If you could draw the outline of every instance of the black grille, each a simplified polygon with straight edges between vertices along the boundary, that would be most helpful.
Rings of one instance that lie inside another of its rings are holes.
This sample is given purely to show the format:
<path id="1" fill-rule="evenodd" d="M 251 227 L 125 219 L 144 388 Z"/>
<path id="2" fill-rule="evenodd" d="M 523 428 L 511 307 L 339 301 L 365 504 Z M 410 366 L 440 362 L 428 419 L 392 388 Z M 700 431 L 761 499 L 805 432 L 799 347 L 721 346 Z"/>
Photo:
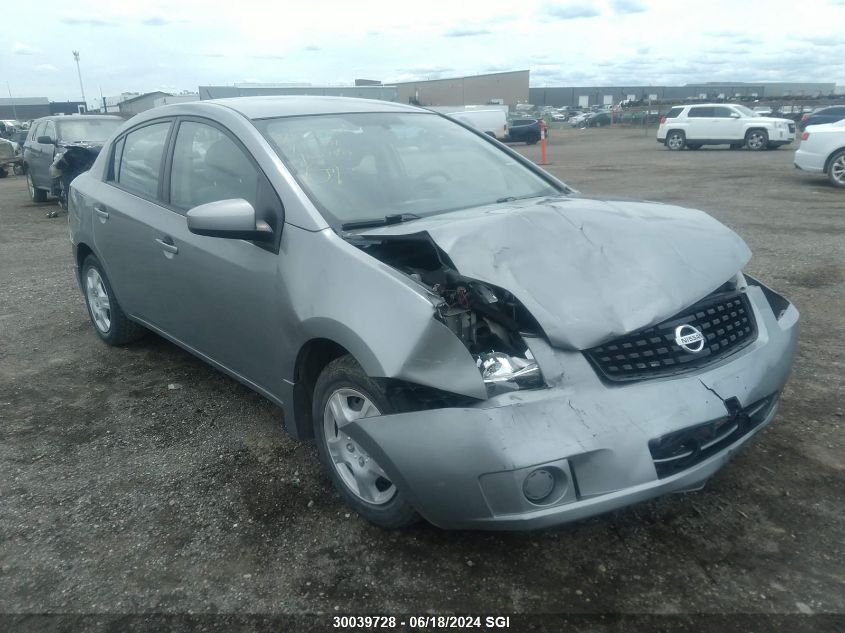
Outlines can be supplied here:
<path id="1" fill-rule="evenodd" d="M 625 381 L 638 380 L 674 374 L 707 365 L 736 352 L 756 339 L 757 331 L 752 309 L 746 296 L 742 293 L 730 292 L 711 295 L 675 316 L 653 327 L 630 334 L 583 352 L 602 376 L 613 381 Z M 691 353 L 681 348 L 675 341 L 675 329 L 682 325 L 693 325 L 705 336 L 705 345 L 699 353 Z"/>
<path id="2" fill-rule="evenodd" d="M 736 397 L 725 401 L 729 414 L 723 418 L 670 433 L 664 436 L 650 440 L 649 447 L 658 477 L 663 478 L 693 466 L 737 441 L 756 427 L 768 417 L 777 401 L 778 394 L 775 393 L 742 409 Z"/>

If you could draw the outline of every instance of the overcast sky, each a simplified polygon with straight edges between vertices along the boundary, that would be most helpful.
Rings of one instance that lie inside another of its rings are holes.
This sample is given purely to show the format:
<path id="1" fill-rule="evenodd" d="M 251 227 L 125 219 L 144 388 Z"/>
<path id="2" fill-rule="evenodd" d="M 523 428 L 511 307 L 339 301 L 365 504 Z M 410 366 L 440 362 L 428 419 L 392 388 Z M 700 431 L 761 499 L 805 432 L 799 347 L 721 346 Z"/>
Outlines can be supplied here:
<path id="1" fill-rule="evenodd" d="M 8 81 L 14 96 L 45 96 L 55 99 L 79 99 L 79 88 L 71 50 L 79 50 L 87 99 L 129 91 L 195 91 L 199 85 L 257 82 L 307 82 L 313 84 L 351 84 L 356 77 L 394 81 L 455 76 L 504 70 L 531 69 L 531 85 L 672 84 L 711 81 L 824 81 L 845 85 L 845 0 L 707 0 L 695 2 L 660 0 L 588 0 L 568 2 L 521 0 L 432 0 L 410 3 L 376 0 L 350 2 L 245 0 L 208 2 L 197 0 L 120 0 L 110 3 L 75 0 L 16 1 L 0 37 L 0 82 Z"/>

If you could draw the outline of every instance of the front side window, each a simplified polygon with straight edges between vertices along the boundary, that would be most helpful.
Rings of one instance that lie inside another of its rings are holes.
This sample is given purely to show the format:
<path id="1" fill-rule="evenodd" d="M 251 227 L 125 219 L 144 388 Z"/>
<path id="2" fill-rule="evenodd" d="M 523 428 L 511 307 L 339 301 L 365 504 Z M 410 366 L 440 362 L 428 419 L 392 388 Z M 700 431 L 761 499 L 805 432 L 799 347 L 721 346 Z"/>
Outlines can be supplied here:
<path id="1" fill-rule="evenodd" d="M 106 141 L 109 137 L 123 122 L 119 120 L 109 119 L 96 120 L 86 119 L 75 119 L 69 116 L 68 119 L 60 122 L 59 127 L 60 138 L 64 143 L 81 142 L 86 142 L 101 143 Z"/>
<path id="2" fill-rule="evenodd" d="M 739 112 L 742 116 L 747 117 L 751 117 L 762 116 L 758 113 L 756 113 L 752 110 L 744 106 L 740 105 L 734 105 L 733 110 Z"/>
<path id="3" fill-rule="evenodd" d="M 213 126 L 186 120 L 180 124 L 174 147 L 170 186 L 170 204 L 183 210 L 214 201 L 238 198 L 245 199 L 256 208 L 259 172 L 241 148 L 229 136 Z"/>
<path id="4" fill-rule="evenodd" d="M 509 155 L 474 133 L 436 114 L 424 113 L 354 113 L 267 119 L 254 122 L 330 224 L 379 219 L 396 214 L 430 215 L 514 199 L 556 195 L 563 192 Z"/>
<path id="5" fill-rule="evenodd" d="M 713 107 L 714 112 L 713 116 L 716 118 L 730 118 L 735 111 L 731 109 L 726 107 Z"/>
<path id="6" fill-rule="evenodd" d="M 157 198 L 161 165 L 170 122 L 162 122 L 145 126 L 127 134 L 123 143 L 123 148 L 116 180 L 122 187 L 134 193 L 151 198 Z"/>
<path id="7" fill-rule="evenodd" d="M 53 143 L 56 141 L 56 135 L 55 126 L 52 121 L 47 121 L 42 134 L 50 138 Z"/>

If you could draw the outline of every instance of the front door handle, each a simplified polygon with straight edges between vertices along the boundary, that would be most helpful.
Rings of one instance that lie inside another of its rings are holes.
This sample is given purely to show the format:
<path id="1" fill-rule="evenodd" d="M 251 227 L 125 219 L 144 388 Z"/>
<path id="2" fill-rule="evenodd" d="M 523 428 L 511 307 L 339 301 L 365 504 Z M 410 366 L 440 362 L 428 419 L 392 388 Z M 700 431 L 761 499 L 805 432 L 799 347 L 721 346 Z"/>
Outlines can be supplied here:
<path id="1" fill-rule="evenodd" d="M 164 238 L 157 238 L 155 240 L 162 249 L 167 252 L 173 254 L 178 254 L 178 247 L 173 243 L 171 238 L 166 237 Z"/>
<path id="2" fill-rule="evenodd" d="M 104 220 L 109 219 L 109 214 L 106 210 L 104 206 L 100 204 L 95 204 L 94 209 L 98 216 Z"/>

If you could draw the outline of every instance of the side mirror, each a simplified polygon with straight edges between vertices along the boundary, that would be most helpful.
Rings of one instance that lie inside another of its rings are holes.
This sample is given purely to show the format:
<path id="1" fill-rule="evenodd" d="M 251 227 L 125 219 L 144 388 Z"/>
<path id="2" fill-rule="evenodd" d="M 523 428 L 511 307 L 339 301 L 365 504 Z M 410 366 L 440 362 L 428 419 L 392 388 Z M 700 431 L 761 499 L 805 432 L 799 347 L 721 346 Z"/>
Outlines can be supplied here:
<path id="1" fill-rule="evenodd" d="M 187 211 L 187 225 L 190 232 L 205 236 L 256 241 L 271 241 L 275 238 L 272 229 L 265 221 L 256 221 L 255 211 L 252 205 L 243 198 L 217 201 L 197 206 Z"/>
<path id="2" fill-rule="evenodd" d="M 40 144 L 53 145 L 55 144 L 55 142 L 51 137 L 47 136 L 41 136 L 37 137 L 36 142 Z"/>
<path id="3" fill-rule="evenodd" d="M 736 112 L 731 112 L 730 117 L 736 119 L 740 118 L 740 114 Z"/>

